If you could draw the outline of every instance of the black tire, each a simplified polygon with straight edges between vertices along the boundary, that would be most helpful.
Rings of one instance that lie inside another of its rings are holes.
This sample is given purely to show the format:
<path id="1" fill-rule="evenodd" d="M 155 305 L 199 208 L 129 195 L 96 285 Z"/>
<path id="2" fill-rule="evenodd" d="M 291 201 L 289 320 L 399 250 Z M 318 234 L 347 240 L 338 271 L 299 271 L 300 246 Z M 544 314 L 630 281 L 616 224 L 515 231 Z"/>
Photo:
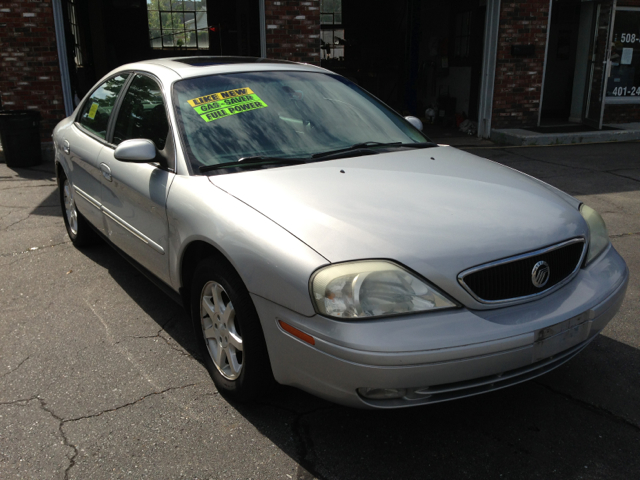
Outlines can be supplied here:
<path id="1" fill-rule="evenodd" d="M 99 239 L 97 234 L 88 222 L 77 209 L 74 198 L 72 186 L 65 175 L 61 174 L 59 178 L 59 196 L 63 218 L 68 235 L 75 247 L 79 248 L 95 244 Z"/>
<path id="2" fill-rule="evenodd" d="M 234 400 L 247 401 L 268 393 L 275 384 L 264 336 L 258 315 L 248 292 L 237 272 L 224 260 L 208 258 L 201 262 L 195 270 L 191 288 L 191 316 L 199 350 L 206 366 L 219 392 Z M 218 292 L 219 297 L 216 302 L 214 291 Z M 239 344 L 238 337 L 241 341 L 241 349 L 235 348 Z"/>

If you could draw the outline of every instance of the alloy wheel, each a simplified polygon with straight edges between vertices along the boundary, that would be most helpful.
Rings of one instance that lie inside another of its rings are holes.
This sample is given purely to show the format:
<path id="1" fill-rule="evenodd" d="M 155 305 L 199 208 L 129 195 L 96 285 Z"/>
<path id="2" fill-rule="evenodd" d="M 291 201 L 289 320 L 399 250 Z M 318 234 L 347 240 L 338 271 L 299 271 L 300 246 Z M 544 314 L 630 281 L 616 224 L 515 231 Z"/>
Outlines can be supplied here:
<path id="1" fill-rule="evenodd" d="M 212 361 L 222 376 L 229 380 L 236 380 L 241 374 L 243 367 L 243 343 L 241 335 L 236 328 L 235 315 L 235 310 L 226 291 L 219 283 L 211 281 L 206 283 L 202 291 L 200 303 L 200 320 L 203 336 Z"/>
<path id="2" fill-rule="evenodd" d="M 65 179 L 63 187 L 63 197 L 65 212 L 71 234 L 74 236 L 76 236 L 78 232 L 78 214 L 72 192 L 71 186 L 68 180 Z"/>

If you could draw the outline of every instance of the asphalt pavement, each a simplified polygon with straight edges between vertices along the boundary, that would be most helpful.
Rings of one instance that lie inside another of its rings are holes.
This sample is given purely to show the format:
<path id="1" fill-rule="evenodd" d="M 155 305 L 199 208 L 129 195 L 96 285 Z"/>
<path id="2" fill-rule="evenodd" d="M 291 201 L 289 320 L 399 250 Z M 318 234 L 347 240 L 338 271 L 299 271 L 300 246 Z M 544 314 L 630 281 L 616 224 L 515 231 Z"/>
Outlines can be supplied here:
<path id="1" fill-rule="evenodd" d="M 63 226 L 52 163 L 28 169 L 11 169 L 0 163 L 0 479 L 355 479 L 640 479 L 640 143 L 518 148 L 503 148 L 485 144 L 464 149 L 528 173 L 570 193 L 599 211 L 606 220 L 613 244 L 628 263 L 632 275 L 622 310 L 590 346 L 569 363 L 538 379 L 510 388 L 462 400 L 396 411 L 362 411 L 334 405 L 292 388 L 282 387 L 256 403 L 234 404 L 219 395 L 195 353 L 190 324 L 184 311 L 104 243 L 81 251 L 72 247 Z"/>

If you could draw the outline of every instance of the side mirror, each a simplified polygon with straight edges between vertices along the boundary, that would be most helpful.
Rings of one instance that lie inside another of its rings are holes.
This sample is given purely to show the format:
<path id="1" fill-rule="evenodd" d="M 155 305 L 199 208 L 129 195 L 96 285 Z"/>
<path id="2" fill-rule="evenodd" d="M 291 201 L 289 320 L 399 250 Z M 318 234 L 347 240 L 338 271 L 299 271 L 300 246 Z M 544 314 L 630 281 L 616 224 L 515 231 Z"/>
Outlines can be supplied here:
<path id="1" fill-rule="evenodd" d="M 404 118 L 417 129 L 420 131 L 424 130 L 423 129 L 423 125 L 420 119 L 416 117 L 412 116 L 408 116 Z"/>
<path id="2" fill-rule="evenodd" d="M 146 163 L 156 161 L 157 153 L 155 145 L 151 140 L 145 139 L 130 139 L 132 140 L 127 140 L 118 145 L 114 153 L 114 157 L 118 160 L 125 162 L 138 163 Z"/>

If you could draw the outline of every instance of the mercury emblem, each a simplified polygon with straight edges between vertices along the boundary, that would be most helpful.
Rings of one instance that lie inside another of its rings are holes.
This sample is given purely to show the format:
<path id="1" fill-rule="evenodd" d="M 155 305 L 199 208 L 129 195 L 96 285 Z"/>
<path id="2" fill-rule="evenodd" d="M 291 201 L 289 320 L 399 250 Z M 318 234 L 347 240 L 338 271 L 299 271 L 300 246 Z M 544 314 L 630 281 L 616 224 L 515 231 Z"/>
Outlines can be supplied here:
<path id="1" fill-rule="evenodd" d="M 532 271 L 531 278 L 532 282 L 535 287 L 540 288 L 544 287 L 547 283 L 549 279 L 550 275 L 550 268 L 546 261 L 538 261 L 534 266 Z"/>

